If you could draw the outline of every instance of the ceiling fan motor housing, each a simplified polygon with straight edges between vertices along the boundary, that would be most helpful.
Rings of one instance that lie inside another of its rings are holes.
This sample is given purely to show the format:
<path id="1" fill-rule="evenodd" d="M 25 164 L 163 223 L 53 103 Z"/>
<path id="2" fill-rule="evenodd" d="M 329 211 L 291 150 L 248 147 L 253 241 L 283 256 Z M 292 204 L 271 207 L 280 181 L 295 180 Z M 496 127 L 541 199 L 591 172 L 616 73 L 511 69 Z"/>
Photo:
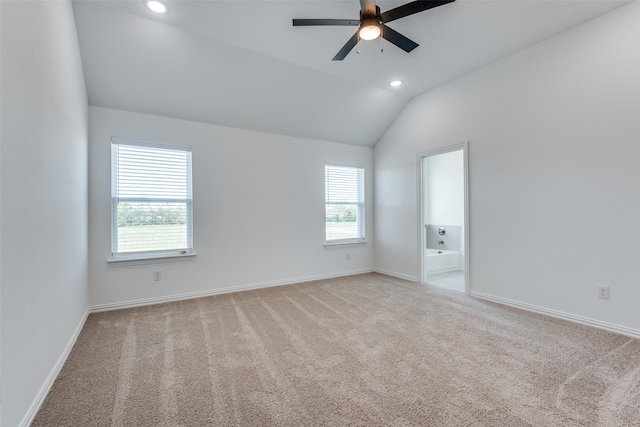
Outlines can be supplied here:
<path id="1" fill-rule="evenodd" d="M 375 14 L 370 14 L 372 13 L 367 14 L 366 11 L 362 10 L 360 12 L 360 18 L 361 26 L 365 25 L 365 21 L 367 24 L 374 21 L 378 24 L 381 25 L 381 20 L 380 16 L 381 12 L 379 6 L 376 6 L 375 10 Z"/>

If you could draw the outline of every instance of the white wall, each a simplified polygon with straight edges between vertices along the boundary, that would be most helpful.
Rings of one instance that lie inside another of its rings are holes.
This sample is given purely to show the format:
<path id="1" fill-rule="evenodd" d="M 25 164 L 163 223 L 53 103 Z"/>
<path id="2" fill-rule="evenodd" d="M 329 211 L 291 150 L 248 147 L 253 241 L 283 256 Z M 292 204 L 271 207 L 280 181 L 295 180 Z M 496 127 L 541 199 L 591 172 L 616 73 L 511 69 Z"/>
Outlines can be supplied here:
<path id="1" fill-rule="evenodd" d="M 441 225 L 456 225 L 463 226 L 464 222 L 464 175 L 463 150 L 458 150 L 429 157 L 424 160 L 424 171 L 426 196 L 428 200 L 426 212 L 426 219 L 428 224 Z"/>
<path id="2" fill-rule="evenodd" d="M 640 334 L 640 190 L 640 24 L 640 4 L 635 2 L 433 90 L 413 100 L 375 148 L 376 267 L 412 277 L 419 276 L 417 258 L 416 153 L 469 141 L 470 171 L 470 283 L 472 291 L 633 329 Z M 596 299 L 597 283 L 611 285 L 611 300 Z"/>
<path id="3" fill-rule="evenodd" d="M 87 243 L 87 101 L 72 8 L 70 2 L 17 2 L 1 1 L 2 92 L 1 97 L 1 240 L 0 245 L 2 269 L 1 273 L 2 407 L 2 426 L 17 426 L 27 422 L 35 409 L 32 405 L 37 401 L 84 317 L 88 304 Z"/>
<path id="4" fill-rule="evenodd" d="M 372 176 L 373 148 L 354 146 L 261 133 L 181 120 L 90 106 L 89 140 L 90 198 L 89 210 L 91 303 L 95 306 L 198 292 L 228 290 L 371 270 L 373 266 L 373 244 L 324 248 L 324 162 L 364 164 L 367 176 Z M 178 144 L 188 144 L 193 146 L 194 246 L 197 256 L 191 260 L 136 266 L 114 266 L 107 263 L 110 253 L 110 140 L 112 136 Z M 372 182 L 368 181 L 366 190 L 367 202 L 367 236 L 372 236 Z M 154 282 L 152 271 L 162 270 L 163 280 Z"/>

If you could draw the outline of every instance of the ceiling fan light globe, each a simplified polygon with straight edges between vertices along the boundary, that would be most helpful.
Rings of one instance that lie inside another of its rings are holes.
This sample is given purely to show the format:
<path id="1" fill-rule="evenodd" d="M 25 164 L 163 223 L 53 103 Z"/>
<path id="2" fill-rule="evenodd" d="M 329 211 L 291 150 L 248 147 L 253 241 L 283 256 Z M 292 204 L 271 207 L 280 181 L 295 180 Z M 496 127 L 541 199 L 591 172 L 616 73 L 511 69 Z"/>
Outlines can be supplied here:
<path id="1" fill-rule="evenodd" d="M 359 31 L 360 38 L 363 40 L 373 40 L 379 37 L 381 33 L 380 26 L 375 24 L 369 24 L 363 26 Z"/>

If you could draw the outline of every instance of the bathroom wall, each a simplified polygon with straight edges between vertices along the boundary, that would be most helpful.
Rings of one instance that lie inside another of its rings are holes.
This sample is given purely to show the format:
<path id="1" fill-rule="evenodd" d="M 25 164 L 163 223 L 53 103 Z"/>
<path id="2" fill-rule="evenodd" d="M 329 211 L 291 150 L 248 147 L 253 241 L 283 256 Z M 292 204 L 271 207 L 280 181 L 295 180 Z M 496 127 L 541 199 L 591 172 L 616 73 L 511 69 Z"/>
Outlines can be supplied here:
<path id="1" fill-rule="evenodd" d="M 428 224 L 426 228 L 427 248 L 437 249 L 441 249 L 460 252 L 462 251 L 462 226 L 458 225 L 442 224 Z M 439 235 L 438 230 L 440 228 L 444 228 L 446 234 L 442 235 Z M 438 245 L 438 241 L 444 242 L 444 244 Z"/>
<path id="2" fill-rule="evenodd" d="M 462 252 L 460 269 L 464 269 L 464 195 L 464 154 L 462 150 L 458 150 L 426 157 L 423 161 L 423 197 L 425 201 L 424 212 L 425 216 L 424 221 L 427 225 L 426 230 L 427 248 L 441 249 Z M 437 233 L 440 227 L 445 228 L 445 235 L 441 236 Z M 437 241 L 443 241 L 444 245 L 438 245 Z"/>
<path id="3" fill-rule="evenodd" d="M 429 224 L 464 225 L 464 185 L 463 150 L 458 150 L 429 157 L 425 159 L 426 185 L 426 193 L 428 198 L 427 213 L 427 220 Z"/>

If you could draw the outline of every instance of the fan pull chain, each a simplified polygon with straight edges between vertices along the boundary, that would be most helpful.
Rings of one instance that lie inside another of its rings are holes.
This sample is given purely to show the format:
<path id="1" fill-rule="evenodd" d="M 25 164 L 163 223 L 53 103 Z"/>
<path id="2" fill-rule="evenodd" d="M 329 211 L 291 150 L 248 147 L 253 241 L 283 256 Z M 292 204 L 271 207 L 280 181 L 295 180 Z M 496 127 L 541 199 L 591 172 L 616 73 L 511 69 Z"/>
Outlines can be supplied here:
<path id="1" fill-rule="evenodd" d="M 380 51 L 382 54 L 384 50 L 383 47 L 383 37 L 384 27 L 382 24 L 380 27 L 380 31 L 381 33 L 379 37 L 380 39 Z"/>
<path id="2" fill-rule="evenodd" d="M 360 51 L 360 39 L 361 41 L 360 36 L 358 31 L 358 40 L 356 49 L 356 53 L 358 54 L 362 53 Z"/>

